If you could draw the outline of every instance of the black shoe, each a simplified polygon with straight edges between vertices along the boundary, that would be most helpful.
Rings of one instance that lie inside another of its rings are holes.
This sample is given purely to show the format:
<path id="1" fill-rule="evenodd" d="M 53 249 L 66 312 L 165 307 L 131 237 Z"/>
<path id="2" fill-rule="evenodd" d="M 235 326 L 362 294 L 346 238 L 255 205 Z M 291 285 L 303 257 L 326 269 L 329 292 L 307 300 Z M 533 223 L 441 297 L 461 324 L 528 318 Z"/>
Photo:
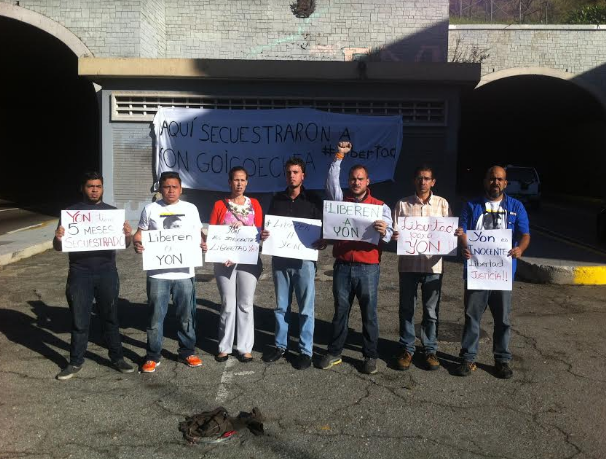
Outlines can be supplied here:
<path id="1" fill-rule="evenodd" d="M 362 370 L 362 372 L 366 374 L 375 374 L 378 372 L 377 367 L 377 363 L 375 358 L 370 358 L 366 357 L 363 363 Z"/>
<path id="2" fill-rule="evenodd" d="M 240 354 L 239 357 L 240 362 L 243 363 L 248 363 L 254 360 L 252 355 L 246 356 L 244 354 Z"/>
<path id="3" fill-rule="evenodd" d="M 277 347 L 271 351 L 265 354 L 262 358 L 263 361 L 267 363 L 271 363 L 277 361 L 283 357 L 285 353 L 285 349 L 284 349 Z"/>
<path id="4" fill-rule="evenodd" d="M 331 367 L 339 364 L 343 362 L 342 361 L 341 355 L 335 356 L 328 353 L 327 354 L 323 356 L 318 365 L 319 368 L 325 370 L 331 368 Z"/>
<path id="5" fill-rule="evenodd" d="M 66 368 L 64 368 L 58 375 L 57 373 L 56 379 L 61 380 L 67 380 L 71 378 L 77 373 L 81 370 L 82 366 L 76 366 L 69 364 L 68 364 Z"/>
<path id="6" fill-rule="evenodd" d="M 495 375 L 497 378 L 504 379 L 508 379 L 512 378 L 513 374 L 512 370 L 507 362 L 495 362 Z"/>
<path id="7" fill-rule="evenodd" d="M 454 372 L 455 375 L 460 376 L 468 376 L 472 373 L 471 372 L 476 370 L 476 365 L 474 362 L 466 361 L 465 361 L 461 363 L 461 364 Z"/>
<path id="8" fill-rule="evenodd" d="M 299 370 L 303 370 L 307 369 L 311 367 L 312 361 L 311 357 L 305 354 L 301 353 L 298 357 L 295 363 L 295 368 Z"/>
<path id="9" fill-rule="evenodd" d="M 218 353 L 214 358 L 216 359 L 214 360 L 220 363 L 226 362 L 228 359 L 229 355 L 227 354 L 220 356 Z"/>
<path id="10" fill-rule="evenodd" d="M 124 359 L 121 359 L 114 362 L 112 364 L 116 370 L 120 371 L 122 373 L 133 373 L 135 370 L 135 368 L 127 363 Z"/>

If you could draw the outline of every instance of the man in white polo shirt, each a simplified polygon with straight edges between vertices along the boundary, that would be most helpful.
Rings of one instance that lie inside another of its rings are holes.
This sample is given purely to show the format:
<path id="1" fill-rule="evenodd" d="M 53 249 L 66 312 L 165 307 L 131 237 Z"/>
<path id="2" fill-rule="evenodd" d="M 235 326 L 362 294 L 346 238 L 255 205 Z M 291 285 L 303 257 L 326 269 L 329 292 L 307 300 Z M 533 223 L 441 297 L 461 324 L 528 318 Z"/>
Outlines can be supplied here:
<path id="1" fill-rule="evenodd" d="M 148 303 L 150 308 L 150 319 L 147 331 L 147 355 L 141 371 L 145 373 L 154 373 L 160 361 L 163 339 L 163 325 L 171 295 L 176 312 L 178 330 L 177 334 L 179 345 L 178 353 L 180 361 L 191 367 L 198 367 L 202 365 L 201 359 L 195 355 L 196 331 L 195 273 L 193 267 L 152 270 L 148 271 L 147 284 Z M 160 191 L 162 199 L 147 205 L 142 212 L 137 231 L 133 239 L 136 252 L 140 254 L 144 249 L 142 242 L 144 231 L 178 227 L 184 229 L 188 228 L 201 231 L 202 225 L 197 206 L 179 199 L 182 193 L 181 180 L 177 172 L 164 172 L 160 178 Z"/>

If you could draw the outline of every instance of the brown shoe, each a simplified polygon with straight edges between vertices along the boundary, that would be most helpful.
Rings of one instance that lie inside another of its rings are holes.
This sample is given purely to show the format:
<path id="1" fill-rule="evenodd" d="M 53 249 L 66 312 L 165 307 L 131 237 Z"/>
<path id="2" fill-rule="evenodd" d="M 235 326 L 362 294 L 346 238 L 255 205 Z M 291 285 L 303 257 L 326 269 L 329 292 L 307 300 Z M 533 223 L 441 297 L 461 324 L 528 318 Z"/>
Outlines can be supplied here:
<path id="1" fill-rule="evenodd" d="M 398 370 L 404 371 L 409 369 L 412 361 L 413 355 L 407 351 L 402 351 L 396 358 L 396 360 L 395 365 Z"/>
<path id="2" fill-rule="evenodd" d="M 438 370 L 440 366 L 440 363 L 436 355 L 432 353 L 433 354 L 427 354 L 425 359 L 426 365 L 428 370 L 432 371 L 434 370 Z"/>

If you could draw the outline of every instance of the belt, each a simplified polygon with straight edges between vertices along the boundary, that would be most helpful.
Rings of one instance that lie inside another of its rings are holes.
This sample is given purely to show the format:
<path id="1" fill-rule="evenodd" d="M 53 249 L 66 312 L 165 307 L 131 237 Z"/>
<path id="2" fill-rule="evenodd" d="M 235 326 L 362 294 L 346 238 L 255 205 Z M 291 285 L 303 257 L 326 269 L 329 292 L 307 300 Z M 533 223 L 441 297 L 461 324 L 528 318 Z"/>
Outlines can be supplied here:
<path id="1" fill-rule="evenodd" d="M 378 265 L 378 263 L 371 263 L 353 262 L 349 262 L 340 260 L 336 260 L 336 264 L 351 266 L 369 266 Z"/>

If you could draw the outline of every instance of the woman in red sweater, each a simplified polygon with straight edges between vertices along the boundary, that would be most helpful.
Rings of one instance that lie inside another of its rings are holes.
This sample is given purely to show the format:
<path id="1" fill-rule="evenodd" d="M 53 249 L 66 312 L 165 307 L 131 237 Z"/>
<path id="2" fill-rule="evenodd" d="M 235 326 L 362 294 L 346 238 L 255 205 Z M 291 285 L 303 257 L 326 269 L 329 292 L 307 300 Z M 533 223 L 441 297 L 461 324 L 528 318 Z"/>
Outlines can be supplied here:
<path id="1" fill-rule="evenodd" d="M 222 304 L 220 317 L 218 353 L 215 358 L 218 362 L 225 362 L 232 351 L 237 320 L 237 348 L 241 362 L 249 362 L 253 358 L 251 353 L 254 342 L 254 322 L 253 307 L 254 295 L 258 278 L 263 270 L 260 259 L 256 265 L 235 264 L 230 261 L 214 264 L 214 270 Z M 230 169 L 228 182 L 232 192 L 228 198 L 216 201 L 209 220 L 210 225 L 255 226 L 260 229 L 263 224 L 263 218 L 261 206 L 256 199 L 244 196 L 249 174 L 243 167 L 237 166 Z"/>

